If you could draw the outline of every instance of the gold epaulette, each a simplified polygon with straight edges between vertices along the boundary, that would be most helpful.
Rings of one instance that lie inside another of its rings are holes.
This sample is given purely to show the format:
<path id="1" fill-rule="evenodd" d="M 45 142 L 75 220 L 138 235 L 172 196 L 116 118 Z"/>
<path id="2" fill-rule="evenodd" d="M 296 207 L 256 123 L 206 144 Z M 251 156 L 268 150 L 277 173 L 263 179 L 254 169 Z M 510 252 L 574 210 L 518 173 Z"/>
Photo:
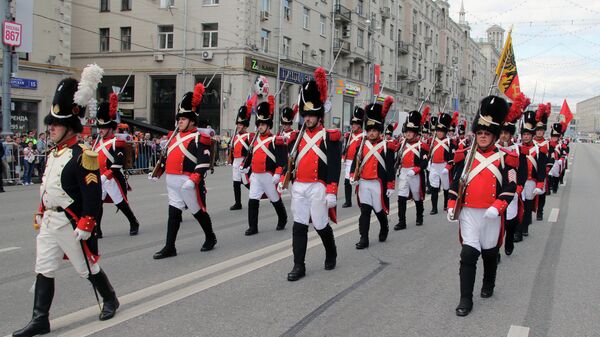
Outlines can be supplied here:
<path id="1" fill-rule="evenodd" d="M 86 145 L 80 145 L 80 146 L 83 150 L 83 152 L 81 156 L 81 166 L 85 169 L 91 171 L 99 170 L 98 153 L 88 149 Z"/>

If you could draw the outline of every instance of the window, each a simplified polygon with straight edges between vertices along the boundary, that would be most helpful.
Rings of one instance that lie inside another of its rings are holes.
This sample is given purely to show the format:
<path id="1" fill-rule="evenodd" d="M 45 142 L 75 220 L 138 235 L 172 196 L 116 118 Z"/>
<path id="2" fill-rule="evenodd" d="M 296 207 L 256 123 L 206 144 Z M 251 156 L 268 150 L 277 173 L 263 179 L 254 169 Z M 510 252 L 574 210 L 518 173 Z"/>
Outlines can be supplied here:
<path id="1" fill-rule="evenodd" d="M 202 28 L 203 32 L 202 34 L 203 40 L 202 46 L 205 48 L 214 48 L 218 46 L 218 23 L 208 23 L 206 24 L 202 24 Z"/>
<path id="2" fill-rule="evenodd" d="M 310 46 L 307 44 L 303 43 L 302 46 L 303 46 L 302 53 L 302 63 L 307 63 L 305 62 L 307 59 L 309 54 L 309 50 Z"/>
<path id="3" fill-rule="evenodd" d="M 308 8 L 304 7 L 303 10 L 303 28 L 305 29 L 309 29 L 310 11 Z"/>
<path id="4" fill-rule="evenodd" d="M 109 4 L 109 0 L 101 0 L 100 3 L 100 12 L 109 12 L 110 10 Z"/>
<path id="5" fill-rule="evenodd" d="M 164 9 L 168 9 L 168 8 L 176 6 L 175 5 L 175 0 L 160 0 L 160 8 Z"/>
<path id="6" fill-rule="evenodd" d="M 291 4 L 290 0 L 283 0 L 284 6 L 284 18 L 288 21 L 292 20 L 291 19 Z"/>
<path id="7" fill-rule="evenodd" d="M 262 29 L 261 32 L 261 48 L 262 52 L 267 53 L 269 52 L 269 42 L 270 32 L 264 29 Z"/>
<path id="8" fill-rule="evenodd" d="M 109 28 L 100 28 L 99 32 L 100 38 L 100 51 L 103 52 L 109 52 L 110 30 Z"/>
<path id="9" fill-rule="evenodd" d="M 320 64 L 321 66 L 325 65 L 326 51 L 322 49 L 319 50 L 320 54 L 320 60 L 319 58 Z"/>
<path id="10" fill-rule="evenodd" d="M 161 49 L 172 49 L 173 47 L 173 41 L 174 37 L 173 30 L 173 25 L 159 25 L 158 28 L 158 48 Z"/>
<path id="11" fill-rule="evenodd" d="M 132 8 L 132 0 L 121 0 L 121 11 L 130 11 Z"/>
<path id="12" fill-rule="evenodd" d="M 320 34 L 321 36 L 325 36 L 326 32 L 326 17 L 322 15 L 320 15 Z"/>
<path id="13" fill-rule="evenodd" d="M 358 75 L 358 80 L 363 81 L 364 81 L 364 70 L 365 70 L 364 66 L 360 66 L 359 73 L 358 72 L 359 77 Z"/>
<path id="14" fill-rule="evenodd" d="M 203 5 L 217 5 L 219 4 L 219 0 L 203 0 Z"/>
<path id="15" fill-rule="evenodd" d="M 121 51 L 130 51 L 131 49 L 131 27 L 121 27 Z"/>
<path id="16" fill-rule="evenodd" d="M 381 31 L 382 36 L 385 36 L 385 30 L 386 24 L 386 20 L 382 20 Z"/>
<path id="17" fill-rule="evenodd" d="M 390 24 L 390 38 L 392 41 L 396 40 L 394 34 L 394 25 L 392 24 Z"/>
<path id="18" fill-rule="evenodd" d="M 261 11 L 270 12 L 271 6 L 271 1 L 269 0 L 261 0 Z"/>
<path id="19" fill-rule="evenodd" d="M 360 16 L 363 16 L 364 1 L 362 0 L 358 0 L 357 6 L 356 9 L 356 14 Z"/>
<path id="20" fill-rule="evenodd" d="M 289 60 L 290 52 L 291 42 L 291 38 L 287 37 L 284 37 L 283 40 L 283 54 L 284 58 L 288 58 Z"/>
<path id="21" fill-rule="evenodd" d="M 364 30 L 360 29 L 357 29 L 357 46 L 360 48 L 364 48 Z"/>

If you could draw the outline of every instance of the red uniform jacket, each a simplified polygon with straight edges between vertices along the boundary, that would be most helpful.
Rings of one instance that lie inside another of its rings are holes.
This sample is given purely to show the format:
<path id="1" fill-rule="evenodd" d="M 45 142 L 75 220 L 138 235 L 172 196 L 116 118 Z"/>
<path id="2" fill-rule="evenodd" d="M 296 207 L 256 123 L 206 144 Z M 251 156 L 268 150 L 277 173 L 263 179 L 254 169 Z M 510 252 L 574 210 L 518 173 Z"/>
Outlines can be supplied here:
<path id="1" fill-rule="evenodd" d="M 269 133 L 265 135 L 259 135 L 258 139 L 255 140 L 252 147 L 253 153 L 249 154 L 249 158 L 245 162 L 245 168 L 251 165 L 251 171 L 255 173 L 263 173 L 268 172 L 272 174 L 283 174 L 283 168 L 286 164 L 287 158 L 286 144 L 284 138 L 280 136 L 275 136 Z"/>
<path id="2" fill-rule="evenodd" d="M 359 148 L 365 133 L 361 130 L 350 133 L 350 132 L 345 133 L 344 138 L 344 142 L 345 146 L 342 159 L 347 160 L 353 160 L 358 149 Z"/>
<path id="3" fill-rule="evenodd" d="M 127 182 L 121 170 L 122 166 L 123 166 L 125 141 L 117 138 L 113 134 L 113 136 L 100 139 L 93 150 L 98 153 L 98 160 L 100 169 L 100 173 L 108 179 L 116 179 L 120 190 L 124 200 L 127 202 Z M 110 197 L 108 197 L 103 202 L 111 202 Z"/>
<path id="4" fill-rule="evenodd" d="M 248 147 L 251 140 L 252 135 L 250 133 L 246 132 L 247 133 L 242 133 L 234 135 L 232 139 L 233 149 L 233 157 L 236 158 L 240 158 L 245 157 L 248 153 Z"/>
<path id="5" fill-rule="evenodd" d="M 544 188 L 544 182 L 546 178 L 546 168 L 545 170 L 546 158 L 545 147 L 540 148 L 535 145 L 533 141 L 528 144 L 523 143 L 519 147 L 519 175 L 522 176 L 519 180 L 532 180 L 536 181 L 536 187 L 541 189 Z"/>

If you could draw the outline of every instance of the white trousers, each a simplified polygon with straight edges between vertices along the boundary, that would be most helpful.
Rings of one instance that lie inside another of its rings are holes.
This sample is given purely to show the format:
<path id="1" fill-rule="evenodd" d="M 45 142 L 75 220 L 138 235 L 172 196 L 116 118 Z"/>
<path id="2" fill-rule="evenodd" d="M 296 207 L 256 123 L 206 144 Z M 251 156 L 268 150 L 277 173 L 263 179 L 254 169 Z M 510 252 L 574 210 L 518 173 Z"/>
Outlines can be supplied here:
<path id="1" fill-rule="evenodd" d="M 249 199 L 253 199 L 260 200 L 263 194 L 266 194 L 271 202 L 276 202 L 280 200 L 280 197 L 273 182 L 273 177 L 269 172 L 261 173 L 255 173 L 253 172 L 250 177 Z"/>
<path id="2" fill-rule="evenodd" d="M 117 181 L 114 177 L 105 181 L 102 185 L 102 200 L 105 200 L 107 195 L 110 196 L 111 199 L 115 205 L 121 203 L 123 200 L 123 196 Z"/>
<path id="3" fill-rule="evenodd" d="M 549 173 L 550 176 L 556 177 L 560 177 L 561 171 L 562 173 L 562 168 L 563 164 L 562 160 L 555 160 L 555 161 Z"/>
<path id="4" fill-rule="evenodd" d="M 522 200 L 533 200 L 535 197 L 534 191 L 536 187 L 537 183 L 535 180 L 527 180 L 524 186 L 522 194 Z"/>
<path id="5" fill-rule="evenodd" d="M 344 165 L 345 175 L 344 174 L 345 179 L 350 179 L 350 175 L 352 160 L 345 159 Z"/>
<path id="6" fill-rule="evenodd" d="M 232 177 L 233 181 L 240 182 L 242 181 L 242 174 L 240 171 L 240 166 L 245 158 L 241 157 L 239 158 L 235 158 L 233 159 L 232 170 Z"/>
<path id="7" fill-rule="evenodd" d="M 515 195 L 507 207 L 506 214 L 506 220 L 511 220 L 515 218 L 518 214 L 518 194 L 517 196 L 515 192 Z"/>
<path id="8" fill-rule="evenodd" d="M 167 174 L 166 179 L 167 188 L 169 201 L 169 205 L 173 206 L 181 210 L 185 210 L 187 208 L 194 214 L 198 212 L 201 208 L 198 199 L 197 192 L 198 186 L 194 184 L 194 188 L 183 188 L 183 184 L 190 179 L 187 175 Z"/>
<path id="9" fill-rule="evenodd" d="M 483 249 L 490 249 L 497 246 L 500 233 L 501 221 L 501 217 L 499 216 L 493 219 L 483 218 L 487 208 L 476 208 L 464 207 L 461 211 L 459 217 L 460 232 L 463 244 L 468 245 L 480 251 Z"/>
<path id="10" fill-rule="evenodd" d="M 64 212 L 58 212 L 49 210 L 44 212 L 39 233 L 36 240 L 36 259 L 35 272 L 43 275 L 49 278 L 54 278 L 57 271 L 63 259 L 63 255 L 66 255 L 78 274 L 83 278 L 87 278 L 89 273 L 87 268 L 83 251 L 80 243 L 75 238 L 73 227 Z M 98 264 L 88 260 L 93 275 L 99 272 L 100 268 Z"/>
<path id="11" fill-rule="evenodd" d="M 358 197 L 361 204 L 366 204 L 371 206 L 375 212 L 375 213 L 379 213 L 382 209 L 381 188 L 380 184 L 378 180 L 370 180 L 360 179 L 358 187 Z"/>
<path id="12" fill-rule="evenodd" d="M 311 219 L 315 229 L 320 230 L 325 228 L 329 222 L 328 210 L 326 202 L 326 187 L 321 183 L 311 183 L 295 182 L 292 187 L 291 192 L 291 208 L 293 213 L 294 221 L 308 226 Z"/>
<path id="13" fill-rule="evenodd" d="M 401 168 L 399 179 L 398 188 L 398 196 L 407 197 L 411 194 L 414 201 L 421 201 L 421 184 L 420 173 L 413 176 L 408 176 L 408 172 L 414 170 L 411 168 Z"/>
<path id="14" fill-rule="evenodd" d="M 445 171 L 446 163 L 434 163 L 432 162 L 429 168 L 429 184 L 434 188 L 439 188 L 441 184 L 443 190 L 449 190 L 449 172 Z"/>

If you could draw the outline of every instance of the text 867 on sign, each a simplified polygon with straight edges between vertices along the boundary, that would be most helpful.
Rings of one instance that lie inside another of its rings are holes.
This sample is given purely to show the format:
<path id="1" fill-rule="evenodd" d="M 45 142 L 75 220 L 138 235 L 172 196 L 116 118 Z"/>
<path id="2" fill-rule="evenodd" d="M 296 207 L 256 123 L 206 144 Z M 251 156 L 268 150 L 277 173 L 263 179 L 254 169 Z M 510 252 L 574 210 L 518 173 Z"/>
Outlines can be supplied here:
<path id="1" fill-rule="evenodd" d="M 22 25 L 18 23 L 14 22 L 4 21 L 3 26 L 3 43 L 10 46 L 17 47 L 21 45 L 22 37 Z"/>

